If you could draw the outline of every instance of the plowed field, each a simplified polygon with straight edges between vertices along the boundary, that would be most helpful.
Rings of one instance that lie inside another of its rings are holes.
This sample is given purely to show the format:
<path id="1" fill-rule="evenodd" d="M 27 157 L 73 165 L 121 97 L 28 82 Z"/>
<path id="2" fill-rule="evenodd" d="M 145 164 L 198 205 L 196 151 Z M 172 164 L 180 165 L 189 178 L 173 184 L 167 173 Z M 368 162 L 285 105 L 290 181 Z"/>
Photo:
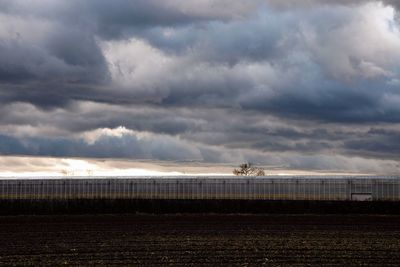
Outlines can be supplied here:
<path id="1" fill-rule="evenodd" d="M 252 266 L 268 265 L 289 266 L 323 265 L 336 266 L 400 266 L 400 216 L 334 215 L 69 215 L 67 216 L 10 216 L 0 217 L 0 265 L 102 265 L 129 265 L 144 266 L 164 265 L 199 266 L 203 265 Z"/>

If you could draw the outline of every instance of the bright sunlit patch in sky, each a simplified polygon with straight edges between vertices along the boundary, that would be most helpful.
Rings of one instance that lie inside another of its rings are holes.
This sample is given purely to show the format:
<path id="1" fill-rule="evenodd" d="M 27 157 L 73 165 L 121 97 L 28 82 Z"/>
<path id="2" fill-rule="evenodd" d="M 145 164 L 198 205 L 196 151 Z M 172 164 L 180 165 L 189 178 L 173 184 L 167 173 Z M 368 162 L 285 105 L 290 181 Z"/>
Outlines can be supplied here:
<path id="1" fill-rule="evenodd" d="M 87 177 L 110 176 L 143 176 L 147 177 L 154 176 L 228 176 L 232 175 L 232 170 L 237 166 L 225 165 L 213 165 L 193 162 L 187 163 L 155 162 L 106 159 L 86 159 L 64 158 L 28 157 L 20 157 L 10 156 L 8 157 L 0 157 L 0 177 L 45 177 L 78 177 L 83 176 Z M 330 171 L 324 172 L 316 172 L 301 170 L 290 170 L 279 167 L 270 167 L 264 166 L 267 175 L 279 175 L 284 176 L 301 175 L 342 174 L 353 174 L 355 173 L 335 172 Z"/>
<path id="2" fill-rule="evenodd" d="M 62 158 L 30 157 L 0 157 L 0 177 L 40 177 L 47 176 L 66 177 L 85 176 L 89 177 L 102 176 L 179 176 L 194 175 L 198 176 L 207 175 L 231 175 L 230 168 L 221 168 L 216 166 L 211 169 L 207 166 L 195 166 L 176 164 L 165 162 L 146 162 L 123 160 L 101 159 L 80 159 Z"/>

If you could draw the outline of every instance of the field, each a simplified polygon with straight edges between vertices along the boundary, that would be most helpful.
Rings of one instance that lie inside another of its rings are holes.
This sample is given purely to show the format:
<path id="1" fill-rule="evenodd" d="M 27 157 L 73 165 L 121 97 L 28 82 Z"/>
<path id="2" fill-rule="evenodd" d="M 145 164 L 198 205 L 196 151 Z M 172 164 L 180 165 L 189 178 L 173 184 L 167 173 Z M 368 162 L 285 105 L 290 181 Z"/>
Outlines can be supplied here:
<path id="1" fill-rule="evenodd" d="M 268 265 L 289 266 L 322 265 L 351 266 L 400 266 L 400 216 L 380 215 L 196 215 L 121 215 L 96 215 L 4 216 L 0 217 L 0 265 L 108 265 L 127 264 L 139 266 L 152 265 L 174 265 L 197 266 L 215 264 L 229 266 L 251 266 Z"/>

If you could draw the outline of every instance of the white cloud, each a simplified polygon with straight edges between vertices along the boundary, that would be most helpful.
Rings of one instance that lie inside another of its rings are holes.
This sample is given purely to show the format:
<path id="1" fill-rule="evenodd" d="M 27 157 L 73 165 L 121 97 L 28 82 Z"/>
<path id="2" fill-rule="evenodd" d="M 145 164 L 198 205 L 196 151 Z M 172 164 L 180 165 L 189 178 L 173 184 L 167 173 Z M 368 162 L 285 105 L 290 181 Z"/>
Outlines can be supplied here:
<path id="1" fill-rule="evenodd" d="M 366 78 L 387 77 L 390 77 L 394 75 L 393 72 L 386 70 L 382 69 L 382 68 L 377 66 L 373 63 L 364 61 L 360 61 L 362 62 L 358 65 L 361 75 L 365 77 Z"/>
<path id="2" fill-rule="evenodd" d="M 302 23 L 302 33 L 306 44 L 312 53 L 315 60 L 334 78 L 345 80 L 353 78 L 362 77 L 372 78 L 380 76 L 388 76 L 392 75 L 391 70 L 397 66 L 400 59 L 400 34 L 398 26 L 395 20 L 395 12 L 393 8 L 389 6 L 385 6 L 380 3 L 370 3 L 357 7 L 343 7 L 332 11 L 327 8 L 318 10 L 315 19 Z M 325 20 L 318 22 L 321 18 L 322 14 L 325 14 Z"/>

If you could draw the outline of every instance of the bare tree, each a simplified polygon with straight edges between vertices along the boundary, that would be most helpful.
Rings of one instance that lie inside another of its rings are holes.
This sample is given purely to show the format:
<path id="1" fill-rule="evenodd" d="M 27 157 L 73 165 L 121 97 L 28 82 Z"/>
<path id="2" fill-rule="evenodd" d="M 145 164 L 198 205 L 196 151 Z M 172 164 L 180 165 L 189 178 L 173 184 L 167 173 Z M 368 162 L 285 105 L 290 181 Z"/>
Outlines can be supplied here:
<path id="1" fill-rule="evenodd" d="M 234 169 L 233 172 L 234 175 L 239 176 L 264 176 L 265 174 L 264 170 L 261 168 L 256 167 L 251 163 L 243 163 L 245 164 L 241 164 L 238 169 Z"/>

